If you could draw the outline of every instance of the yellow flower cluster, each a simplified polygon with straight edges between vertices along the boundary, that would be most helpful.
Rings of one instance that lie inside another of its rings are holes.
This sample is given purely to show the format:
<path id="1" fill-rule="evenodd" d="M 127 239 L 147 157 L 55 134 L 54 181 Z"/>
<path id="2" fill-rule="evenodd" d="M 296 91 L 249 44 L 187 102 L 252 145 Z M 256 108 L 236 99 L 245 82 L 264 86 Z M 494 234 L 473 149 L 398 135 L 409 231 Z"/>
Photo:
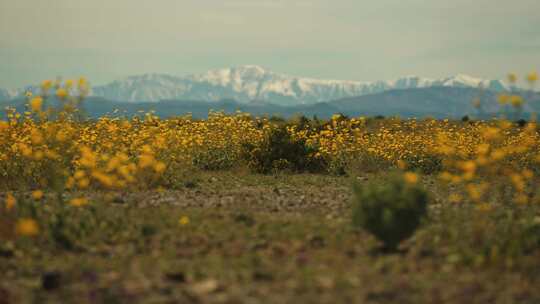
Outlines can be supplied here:
<path id="1" fill-rule="evenodd" d="M 525 127 L 518 129 L 506 120 L 488 124 L 486 123 L 478 127 L 477 140 L 471 151 L 463 155 L 450 148 L 454 145 L 447 140 L 441 141 L 441 153 L 443 153 L 446 171 L 440 173 L 440 178 L 447 183 L 455 185 L 461 185 L 464 190 L 464 196 L 453 193 L 453 201 L 458 202 L 466 197 L 470 200 L 480 205 L 493 202 L 515 202 L 521 204 L 532 202 L 540 202 L 538 187 L 539 182 L 537 168 L 540 161 L 540 138 L 536 123 L 529 123 Z"/>
<path id="2" fill-rule="evenodd" d="M 49 92 L 54 88 L 57 98 L 67 101 L 72 99 L 71 94 L 76 86 L 83 97 L 88 87 L 86 80 L 80 79 L 77 86 L 74 81 L 66 81 L 63 85 L 49 81 L 42 83 L 42 96 L 28 96 L 29 113 L 22 115 L 9 110 L 6 121 L 0 121 L 0 185 L 11 191 L 23 182 L 34 191 L 33 198 L 39 201 L 44 195 L 39 189 L 82 191 L 96 188 L 113 191 L 135 187 L 144 188 L 158 186 L 163 177 L 193 165 L 203 156 L 223 158 L 235 164 L 241 160 L 242 148 L 246 143 L 257 147 L 277 124 L 271 120 L 240 113 L 233 115 L 211 112 L 208 119 L 198 120 L 188 116 L 163 120 L 150 113 L 130 119 L 104 117 L 94 121 L 80 121 L 73 115 L 33 115 L 43 113 Z M 537 200 L 535 191 L 536 169 L 540 160 L 540 140 L 535 122 L 520 127 L 503 120 L 467 122 L 429 119 L 419 120 L 347 118 L 335 114 L 329 121 L 314 125 L 289 124 L 287 128 L 292 138 L 303 140 L 317 151 L 310 157 L 323 158 L 329 163 L 341 163 L 347 165 L 359 160 L 366 160 L 404 169 L 428 172 L 441 172 L 441 179 L 448 183 L 462 186 L 462 193 L 453 193 L 452 201 L 468 200 L 480 203 L 503 199 L 523 203 Z M 500 102 L 520 105 L 523 101 L 520 96 L 502 96 Z M 88 201 L 75 199 L 71 205 L 82 206 Z M 410 173 L 406 178 L 410 183 L 416 179 Z M 491 191 L 496 183 L 501 191 Z M 535 80 L 535 74 L 531 74 L 530 80 Z"/>
<path id="3" fill-rule="evenodd" d="M 89 87 L 85 78 L 75 81 L 58 82 L 46 81 L 42 83 L 40 97 L 27 92 L 28 111 L 21 114 L 8 108 L 6 120 L 0 120 L 0 191 L 27 190 L 31 191 L 30 197 L 36 202 L 43 200 L 47 192 L 56 192 L 58 200 L 62 200 L 66 191 L 70 191 L 68 203 L 74 207 L 83 207 L 92 202 L 83 193 L 90 188 L 107 191 L 106 197 L 114 197 L 113 191 L 156 188 L 172 184 L 175 174 L 193 166 L 201 168 L 216 168 L 203 163 L 223 161 L 233 165 L 243 161 L 245 146 L 263 149 L 266 137 L 283 122 L 237 113 L 233 115 L 211 112 L 206 120 L 194 119 L 190 116 L 161 119 L 151 113 L 129 119 L 104 117 L 93 121 L 81 119 L 77 107 L 88 93 Z M 407 183 L 416 184 L 422 181 L 418 171 L 435 174 L 451 189 L 448 199 L 452 203 L 473 202 L 482 212 L 491 210 L 499 203 L 521 204 L 540 203 L 540 133 L 536 122 L 516 124 L 503 119 L 487 121 L 471 121 L 467 122 L 429 119 L 419 120 L 347 118 L 336 114 L 329 121 L 305 123 L 287 121 L 287 130 L 292 138 L 306 143 L 314 152 L 308 156 L 323 160 L 328 164 L 346 167 L 356 163 L 377 165 L 381 168 L 395 167 L 406 171 L 403 176 Z M 38 236 L 40 227 L 35 219 L 21 218 L 13 226 L 15 234 L 21 236 Z M 516 95 L 500 95 L 499 102 L 502 106 L 512 105 L 518 114 L 524 103 L 523 97 Z M 0 207 L 13 216 L 18 207 L 16 192 L 7 192 Z M 55 96 L 61 105 L 59 110 L 46 108 L 48 96 Z M 532 86 L 539 78 L 533 71 L 526 79 Z M 180 226 L 187 226 L 191 220 L 185 215 L 178 220 Z M 511 73 L 508 80 L 514 84 L 518 77 Z"/>

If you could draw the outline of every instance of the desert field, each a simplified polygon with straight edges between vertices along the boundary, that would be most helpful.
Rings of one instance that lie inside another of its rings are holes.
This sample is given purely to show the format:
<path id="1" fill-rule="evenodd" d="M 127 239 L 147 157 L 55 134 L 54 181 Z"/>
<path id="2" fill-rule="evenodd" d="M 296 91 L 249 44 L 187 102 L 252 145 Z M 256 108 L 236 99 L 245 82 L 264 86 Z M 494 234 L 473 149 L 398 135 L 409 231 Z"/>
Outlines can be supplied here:
<path id="1" fill-rule="evenodd" d="M 70 89 L 86 90 L 84 79 L 62 84 L 43 82 L 43 91 L 53 91 L 61 106 L 51 109 L 48 96 L 28 96 L 28 111 L 20 114 L 8 109 L 7 119 L 0 123 L 0 303 L 339 303 L 540 303 L 540 131 L 534 119 L 514 121 L 502 117 L 489 120 L 402 119 L 395 117 L 348 117 L 338 114 L 327 120 L 300 116 L 291 119 L 211 112 L 208 119 L 195 119 L 189 116 L 162 119 L 148 112 L 135 117 L 105 117 L 93 120 L 83 118 L 82 97 L 71 97 Z M 500 102 L 518 111 L 523 101 L 519 96 L 502 96 Z"/>

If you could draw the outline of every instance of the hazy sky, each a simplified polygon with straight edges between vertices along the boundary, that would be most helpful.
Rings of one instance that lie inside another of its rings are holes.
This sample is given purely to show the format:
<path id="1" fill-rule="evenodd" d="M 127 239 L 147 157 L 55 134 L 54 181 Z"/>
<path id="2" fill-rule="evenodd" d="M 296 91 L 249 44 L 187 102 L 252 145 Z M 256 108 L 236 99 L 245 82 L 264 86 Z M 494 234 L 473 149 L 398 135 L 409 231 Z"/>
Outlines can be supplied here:
<path id="1" fill-rule="evenodd" d="M 540 0 L 254 0 L 0 0 L 0 87 L 15 87 L 58 76 L 71 77 L 84 75 L 97 85 L 123 76 L 152 72 L 180 75 L 203 72 L 208 69 L 256 63 L 278 72 L 322 78 L 365 80 L 390 79 L 412 74 L 431 77 L 438 77 L 461 73 L 490 78 L 503 78 L 510 70 L 523 74 L 540 68 Z"/>

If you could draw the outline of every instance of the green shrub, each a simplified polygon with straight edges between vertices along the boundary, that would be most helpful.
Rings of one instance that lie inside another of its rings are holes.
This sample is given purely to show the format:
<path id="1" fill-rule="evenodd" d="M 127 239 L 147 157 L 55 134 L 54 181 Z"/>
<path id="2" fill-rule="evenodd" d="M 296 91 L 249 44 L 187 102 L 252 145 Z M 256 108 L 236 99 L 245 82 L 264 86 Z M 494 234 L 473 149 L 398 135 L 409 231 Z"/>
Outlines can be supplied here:
<path id="1" fill-rule="evenodd" d="M 227 152 L 227 149 L 208 149 L 210 150 L 203 151 L 196 154 L 193 159 L 193 164 L 196 168 L 209 171 L 222 170 L 230 169 L 234 166 L 235 160 L 231 154 Z"/>
<path id="2" fill-rule="evenodd" d="M 418 155 L 415 157 L 404 158 L 403 160 L 407 163 L 407 168 L 414 171 L 418 170 L 427 175 L 431 174 L 435 174 L 441 172 L 443 168 L 442 162 L 442 158 L 439 156 L 425 154 L 427 155 Z"/>
<path id="3" fill-rule="evenodd" d="M 366 185 L 354 184 L 353 188 L 354 192 L 354 197 L 353 224 L 357 227 L 362 228 L 366 230 L 382 241 L 386 250 L 393 251 L 399 246 L 400 242 L 408 238 L 413 234 L 420 224 L 422 219 L 427 214 L 427 206 L 428 196 L 426 190 L 415 184 L 406 183 L 403 177 L 397 175 L 391 177 L 388 181 L 382 182 L 371 182 Z"/>
<path id="4" fill-rule="evenodd" d="M 242 150 L 242 157 L 247 163 L 249 168 L 254 172 L 266 174 L 280 170 L 289 170 L 295 172 L 320 172 L 326 170 L 326 165 L 324 160 L 319 157 L 314 157 L 319 149 L 307 145 L 304 140 L 296 139 L 292 138 L 285 126 L 273 129 L 259 146 L 248 143 L 244 144 Z"/>
<path id="5" fill-rule="evenodd" d="M 377 173 L 386 171 L 391 169 L 393 165 L 390 161 L 381 156 L 367 151 L 362 152 L 357 154 L 352 158 L 348 161 L 347 166 L 349 172 L 353 174 L 356 172 L 373 173 Z"/>

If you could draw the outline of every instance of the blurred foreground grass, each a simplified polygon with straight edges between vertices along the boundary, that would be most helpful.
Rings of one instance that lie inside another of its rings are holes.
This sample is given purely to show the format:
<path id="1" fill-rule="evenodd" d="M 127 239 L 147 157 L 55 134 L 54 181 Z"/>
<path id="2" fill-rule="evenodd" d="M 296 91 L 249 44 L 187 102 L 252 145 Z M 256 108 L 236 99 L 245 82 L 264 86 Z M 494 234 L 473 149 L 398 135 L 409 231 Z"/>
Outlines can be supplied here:
<path id="1" fill-rule="evenodd" d="M 428 218 L 413 238 L 402 244 L 400 252 L 393 254 L 377 253 L 378 242 L 365 232 L 354 229 L 351 224 L 351 180 L 385 182 L 386 174 L 381 173 L 347 177 L 305 174 L 267 176 L 231 171 L 194 174 L 177 190 L 124 193 L 105 204 L 97 192 L 85 193 L 90 202 L 82 208 L 68 208 L 46 193 L 43 202 L 27 201 L 28 205 L 38 204 L 39 208 L 20 206 L 21 212 L 36 212 L 40 231 L 37 236 L 20 238 L 0 244 L 0 299 L 5 303 L 250 303 L 537 303 L 540 299 L 540 249 L 540 208 L 533 206 L 518 208 L 503 207 L 487 212 L 466 204 L 459 205 L 448 201 L 446 189 L 436 179 L 425 178 L 423 182 L 433 195 Z"/>

